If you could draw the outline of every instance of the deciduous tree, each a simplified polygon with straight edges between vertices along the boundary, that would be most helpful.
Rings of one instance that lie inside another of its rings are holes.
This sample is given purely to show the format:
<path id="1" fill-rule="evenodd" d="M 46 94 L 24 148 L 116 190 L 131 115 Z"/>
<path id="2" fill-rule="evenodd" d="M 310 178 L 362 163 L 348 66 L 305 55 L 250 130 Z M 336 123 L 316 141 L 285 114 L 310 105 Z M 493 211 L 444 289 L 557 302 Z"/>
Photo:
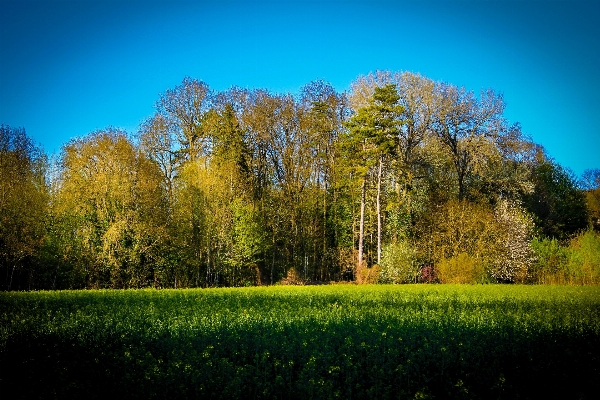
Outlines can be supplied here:
<path id="1" fill-rule="evenodd" d="M 466 198 L 469 180 L 474 176 L 485 174 L 489 159 L 498 158 L 498 149 L 496 145 L 498 138 L 503 133 L 500 127 L 504 105 L 502 97 L 490 90 L 482 92 L 480 99 L 476 99 L 473 92 L 448 84 L 438 84 L 436 90 L 437 101 L 435 118 L 432 128 L 451 158 L 456 176 L 458 200 Z"/>
<path id="2" fill-rule="evenodd" d="M 137 287 L 150 285 L 163 279 L 161 246 L 166 238 L 166 198 L 159 167 L 147 159 L 136 149 L 123 132 L 109 127 L 72 141 L 64 147 L 62 157 L 62 172 L 57 193 L 58 212 L 63 221 L 68 221 L 63 226 L 64 232 L 79 250 L 76 267 L 85 278 L 85 287 Z M 68 252 L 70 248 L 64 248 L 63 252 Z"/>
<path id="3" fill-rule="evenodd" d="M 9 290 L 16 287 L 20 289 L 30 288 L 33 271 L 33 258 L 39 255 L 45 236 L 45 222 L 48 208 L 48 190 L 45 179 L 47 160 L 43 152 L 26 134 L 24 129 L 1 125 L 0 130 L 0 255 L 1 287 Z M 18 277 L 14 280 L 16 271 Z"/>
<path id="4" fill-rule="evenodd" d="M 540 152 L 537 164 L 533 168 L 533 178 L 534 188 L 533 192 L 524 196 L 524 204 L 528 211 L 533 214 L 535 224 L 545 236 L 562 240 L 567 239 L 587 227 L 588 219 L 586 201 L 584 192 L 578 187 L 577 182 L 573 174 L 552 160 L 547 158 L 544 154 Z"/>
<path id="5" fill-rule="evenodd" d="M 175 148 L 178 152 L 180 158 L 193 160 L 206 155 L 210 150 L 212 143 L 203 125 L 205 117 L 212 105 L 214 95 L 207 84 L 199 80 L 186 77 L 180 85 L 166 91 L 162 94 L 156 104 L 157 112 L 163 116 L 167 128 L 175 133 L 177 144 Z"/>
<path id="6" fill-rule="evenodd" d="M 600 169 L 589 169 L 585 171 L 582 177 L 583 190 L 585 190 L 586 201 L 591 225 L 595 230 L 600 231 Z"/>

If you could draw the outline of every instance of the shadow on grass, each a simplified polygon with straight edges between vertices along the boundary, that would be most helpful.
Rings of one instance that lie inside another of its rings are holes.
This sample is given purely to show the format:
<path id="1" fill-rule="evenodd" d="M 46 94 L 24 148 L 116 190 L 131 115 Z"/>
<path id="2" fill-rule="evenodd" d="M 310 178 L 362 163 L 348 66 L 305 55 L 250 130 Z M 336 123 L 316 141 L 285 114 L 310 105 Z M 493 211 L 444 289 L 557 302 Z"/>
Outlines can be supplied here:
<path id="1" fill-rule="evenodd" d="M 392 328 L 386 323 L 348 321 L 326 325 L 305 321 L 275 328 L 260 325 L 248 328 L 213 330 L 210 334 L 193 332 L 154 336 L 143 333 L 80 331 L 58 335 L 24 331 L 10 337 L 0 353 L 1 377 L 1 392 L 4 398 L 315 398 L 518 398 L 595 398 L 600 388 L 600 337 L 584 331 L 523 332 L 508 328 L 481 331 L 453 325 L 434 328 L 419 325 Z"/>

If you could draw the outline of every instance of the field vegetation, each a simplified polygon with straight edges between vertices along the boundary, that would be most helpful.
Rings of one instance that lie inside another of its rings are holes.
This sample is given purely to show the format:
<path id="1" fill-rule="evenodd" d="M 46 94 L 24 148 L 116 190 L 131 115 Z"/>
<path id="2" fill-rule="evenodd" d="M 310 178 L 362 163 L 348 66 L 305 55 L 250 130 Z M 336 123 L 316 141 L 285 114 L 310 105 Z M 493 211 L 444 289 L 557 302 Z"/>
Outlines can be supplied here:
<path id="1" fill-rule="evenodd" d="M 600 388 L 600 289 L 596 286 L 450 285 L 370 285 L 276 286 L 254 288 L 154 290 L 107 290 L 0 293 L 0 392 L 3 398 L 352 398 L 540 398 L 595 399 Z"/>

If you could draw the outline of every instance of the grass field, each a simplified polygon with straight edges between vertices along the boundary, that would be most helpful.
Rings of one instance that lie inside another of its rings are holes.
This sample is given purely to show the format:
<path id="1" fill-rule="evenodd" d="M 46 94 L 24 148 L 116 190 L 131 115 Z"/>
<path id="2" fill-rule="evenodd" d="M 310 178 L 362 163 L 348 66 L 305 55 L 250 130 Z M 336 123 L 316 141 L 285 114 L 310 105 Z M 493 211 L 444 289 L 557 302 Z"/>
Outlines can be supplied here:
<path id="1" fill-rule="evenodd" d="M 473 286 L 433 285 L 366 286 L 336 285 L 304 287 L 264 287 L 241 289 L 221 289 L 0 293 L 0 397 L 7 398 L 340 398 L 596 398 L 600 390 L 600 287 L 483 285 Z"/>

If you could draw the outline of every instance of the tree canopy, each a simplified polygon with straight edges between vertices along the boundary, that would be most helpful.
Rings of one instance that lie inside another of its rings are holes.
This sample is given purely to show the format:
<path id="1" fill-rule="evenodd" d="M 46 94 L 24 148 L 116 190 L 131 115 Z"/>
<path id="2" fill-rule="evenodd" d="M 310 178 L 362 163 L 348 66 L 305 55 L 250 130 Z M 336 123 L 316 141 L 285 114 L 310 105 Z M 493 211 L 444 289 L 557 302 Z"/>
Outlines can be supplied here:
<path id="1" fill-rule="evenodd" d="M 530 242 L 535 237 L 566 241 L 589 226 L 598 226 L 598 173 L 590 171 L 581 184 L 523 133 L 519 124 L 506 120 L 502 95 L 490 89 L 478 93 L 408 72 L 381 71 L 356 78 L 348 92 L 340 93 L 324 80 L 308 83 L 295 95 L 235 87 L 218 93 L 202 81 L 188 77 L 158 97 L 154 114 L 143 120 L 134 136 L 111 126 L 69 141 L 53 163 L 27 136 L 24 129 L 4 126 L 0 129 L 0 281 L 2 289 L 59 288 L 198 287 L 273 284 L 286 278 L 307 282 L 351 280 L 368 281 L 379 272 L 382 281 L 402 283 L 426 280 L 422 267 L 437 266 L 446 281 L 526 281 L 534 258 Z M 456 265 L 472 266 L 468 271 L 455 272 Z"/>

